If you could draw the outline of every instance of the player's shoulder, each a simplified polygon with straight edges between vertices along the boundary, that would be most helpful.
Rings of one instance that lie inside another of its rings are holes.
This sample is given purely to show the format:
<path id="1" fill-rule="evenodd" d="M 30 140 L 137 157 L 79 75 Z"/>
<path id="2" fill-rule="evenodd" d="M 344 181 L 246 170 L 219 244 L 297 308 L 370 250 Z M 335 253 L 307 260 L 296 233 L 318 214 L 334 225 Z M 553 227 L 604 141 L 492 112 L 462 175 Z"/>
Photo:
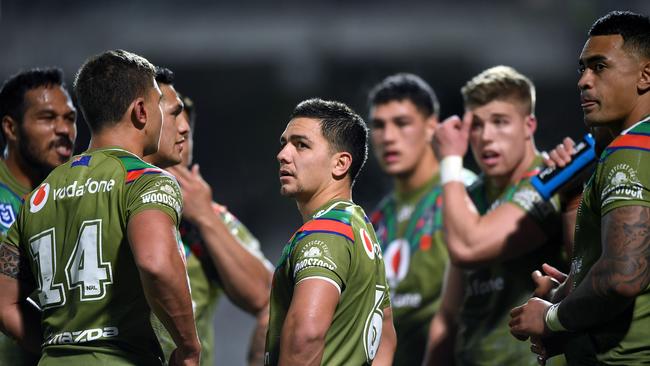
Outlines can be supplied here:
<path id="1" fill-rule="evenodd" d="M 336 201 L 325 206 L 314 214 L 311 220 L 307 221 L 294 235 L 296 240 L 300 241 L 304 239 L 308 236 L 325 236 L 342 238 L 350 242 L 354 242 L 354 226 L 358 225 L 359 221 L 369 224 L 369 220 L 361 208 L 352 202 L 346 201 Z"/>
<path id="2" fill-rule="evenodd" d="M 599 160 L 599 165 L 608 165 L 617 164 L 624 161 L 628 164 L 640 167 L 645 166 L 650 162 L 650 119 L 637 124 L 614 139 L 605 149 L 602 153 Z"/>

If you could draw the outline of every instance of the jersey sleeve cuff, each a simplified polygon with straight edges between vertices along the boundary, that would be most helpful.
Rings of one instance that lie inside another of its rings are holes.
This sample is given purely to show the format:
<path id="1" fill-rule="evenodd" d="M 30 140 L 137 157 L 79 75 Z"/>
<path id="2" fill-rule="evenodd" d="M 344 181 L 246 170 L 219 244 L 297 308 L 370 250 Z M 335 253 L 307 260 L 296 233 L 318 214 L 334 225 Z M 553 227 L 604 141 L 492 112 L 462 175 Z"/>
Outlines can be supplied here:
<path id="1" fill-rule="evenodd" d="M 322 280 L 327 282 L 335 286 L 338 291 L 339 295 L 341 294 L 341 288 L 339 284 L 335 281 L 327 277 L 321 276 L 308 276 L 310 277 L 305 277 L 296 282 L 296 285 L 306 280 L 315 279 Z"/>

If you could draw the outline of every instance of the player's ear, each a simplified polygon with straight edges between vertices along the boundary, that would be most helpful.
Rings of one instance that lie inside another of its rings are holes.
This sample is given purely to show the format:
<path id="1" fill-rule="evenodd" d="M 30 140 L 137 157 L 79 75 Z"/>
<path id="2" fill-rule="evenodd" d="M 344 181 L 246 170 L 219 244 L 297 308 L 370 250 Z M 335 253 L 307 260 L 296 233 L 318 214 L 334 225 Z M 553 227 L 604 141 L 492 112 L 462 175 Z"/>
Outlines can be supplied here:
<path id="1" fill-rule="evenodd" d="M 14 142 L 18 140 L 17 133 L 18 126 L 16 121 L 11 116 L 5 115 L 2 119 L 2 128 L 5 138 L 7 142 L 11 141 Z"/>
<path id="2" fill-rule="evenodd" d="M 348 152 L 338 152 L 333 155 L 333 160 L 332 175 L 337 179 L 343 178 L 348 172 L 351 166 L 352 160 L 352 155 Z"/>
<path id="3" fill-rule="evenodd" d="M 647 92 L 650 88 L 650 61 L 649 61 L 647 62 L 646 62 L 642 65 L 640 77 L 638 82 L 637 85 L 638 90 L 642 93 Z"/>
<path id="4" fill-rule="evenodd" d="M 529 114 L 525 119 L 526 138 L 532 138 L 536 130 L 537 126 L 537 122 L 536 118 L 534 114 Z"/>
<path id="5" fill-rule="evenodd" d="M 425 119 L 425 125 L 426 123 L 425 130 L 426 140 L 430 143 L 432 142 L 434 133 L 436 128 L 439 123 L 437 116 L 433 115 L 431 115 L 431 116 Z"/>
<path id="6" fill-rule="evenodd" d="M 129 107 L 128 113 L 130 113 L 132 121 L 137 128 L 142 128 L 146 124 L 148 116 L 145 105 L 145 97 L 137 97 L 132 103 Z"/>

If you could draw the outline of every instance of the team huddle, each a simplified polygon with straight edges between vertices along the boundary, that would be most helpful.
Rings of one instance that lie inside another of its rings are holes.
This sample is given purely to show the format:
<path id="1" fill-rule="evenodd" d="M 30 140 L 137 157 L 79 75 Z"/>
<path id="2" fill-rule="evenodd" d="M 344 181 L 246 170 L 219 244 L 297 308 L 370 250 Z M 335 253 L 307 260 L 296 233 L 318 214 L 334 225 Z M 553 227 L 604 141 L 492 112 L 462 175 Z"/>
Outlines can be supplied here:
<path id="1" fill-rule="evenodd" d="M 418 75 L 401 73 L 386 77 L 368 92 L 368 123 L 346 104 L 314 98 L 302 101 L 291 111 L 277 154 L 281 195 L 294 199 L 303 222 L 287 242 L 274 268 L 261 252 L 259 240 L 223 206 L 213 201 L 212 190 L 193 162 L 194 102 L 175 89 L 173 72 L 125 50 L 107 51 L 86 60 L 74 78 L 75 107 L 57 68 L 22 71 L 6 80 L 0 91 L 1 132 L 5 145 L 0 174 L 0 365 L 220 365 L 214 352 L 213 312 L 221 293 L 257 319 L 245 363 L 255 365 L 637 365 L 650 363 L 650 172 L 643 165 L 650 162 L 650 18 L 630 12 L 611 12 L 594 22 L 579 58 L 578 86 L 585 125 L 595 141 L 595 162 L 568 175 L 579 147 L 568 137 L 547 154 L 536 149 L 535 85 L 529 78 L 508 65 L 491 67 L 469 79 L 461 89 L 465 114 L 440 121 L 440 107 L 434 90 Z M 370 145 L 383 171 L 393 179 L 394 188 L 370 215 L 352 200 L 353 186 L 367 159 Z M 547 200 L 533 181 L 548 166 L 564 181 Z M 73 156 L 78 107 L 90 129 L 89 149 Z M 479 169 L 476 174 L 462 166 L 469 149 Z"/>

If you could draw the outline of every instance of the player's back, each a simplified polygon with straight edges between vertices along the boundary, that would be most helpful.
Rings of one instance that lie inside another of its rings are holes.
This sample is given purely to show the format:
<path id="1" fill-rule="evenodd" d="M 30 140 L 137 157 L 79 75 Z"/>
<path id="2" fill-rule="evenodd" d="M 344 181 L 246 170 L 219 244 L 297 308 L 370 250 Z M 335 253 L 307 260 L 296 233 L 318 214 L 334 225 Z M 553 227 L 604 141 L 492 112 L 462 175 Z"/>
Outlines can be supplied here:
<path id="1" fill-rule="evenodd" d="M 175 180 L 159 169 L 145 163 L 136 156 L 121 149 L 104 149 L 86 153 L 59 167 L 29 196 L 28 203 L 24 205 L 14 237 L 31 260 L 31 269 L 38 286 L 36 300 L 43 312 L 42 322 L 44 339 L 42 359 L 90 353 L 109 359 L 115 358 L 112 363 L 120 359 L 136 364 L 160 364 L 161 350 L 149 323 L 150 309 L 145 299 L 138 272 L 127 238 L 127 224 L 130 216 L 147 208 L 162 208 L 177 222 L 180 211 L 180 194 Z"/>

